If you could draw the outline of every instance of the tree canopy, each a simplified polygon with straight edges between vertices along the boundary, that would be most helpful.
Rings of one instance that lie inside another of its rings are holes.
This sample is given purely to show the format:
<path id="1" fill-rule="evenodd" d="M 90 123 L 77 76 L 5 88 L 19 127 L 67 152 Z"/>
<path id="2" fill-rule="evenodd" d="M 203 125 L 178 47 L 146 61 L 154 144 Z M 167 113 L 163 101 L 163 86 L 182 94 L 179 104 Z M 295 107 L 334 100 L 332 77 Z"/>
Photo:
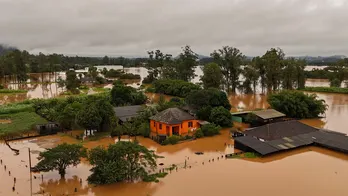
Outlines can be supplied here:
<path id="1" fill-rule="evenodd" d="M 202 108 L 206 106 L 215 107 L 221 106 L 228 110 L 230 110 L 232 106 L 231 106 L 229 101 L 225 92 L 219 90 L 214 88 L 210 88 L 208 89 L 204 89 L 193 91 L 190 93 L 188 95 L 185 99 L 186 103 L 196 109 L 198 109 Z"/>
<path id="2" fill-rule="evenodd" d="M 102 147 L 98 147 L 91 150 L 89 154 L 88 158 L 93 167 L 91 170 L 92 174 L 88 178 L 88 182 L 94 184 L 108 184 L 125 181 L 130 182 L 137 180 L 141 180 L 148 176 L 149 172 L 153 171 L 156 167 L 156 157 L 154 153 L 150 151 L 145 147 L 133 142 L 124 142 L 120 141 L 115 144 L 109 145 L 106 149 Z"/>
<path id="3" fill-rule="evenodd" d="M 200 79 L 203 83 L 203 87 L 206 88 L 215 88 L 219 89 L 221 85 L 223 76 L 221 70 L 221 69 L 218 64 L 214 63 L 210 63 L 206 65 L 205 65 L 202 70 L 203 70 L 203 74 Z"/>
<path id="4" fill-rule="evenodd" d="M 58 171 L 62 178 L 64 178 L 66 171 L 65 171 L 68 166 L 72 165 L 73 166 L 77 166 L 80 162 L 81 157 L 86 157 L 87 153 L 86 154 L 86 149 L 79 144 L 70 144 L 64 143 L 52 148 L 47 150 L 43 152 L 41 152 L 38 158 L 39 162 L 34 168 L 35 170 L 47 172 L 47 171 L 58 170 Z"/>
<path id="5" fill-rule="evenodd" d="M 268 103 L 269 103 L 271 107 L 285 114 L 289 117 L 294 118 L 315 118 L 322 114 L 324 114 L 327 108 L 325 101 L 318 98 L 316 94 L 306 94 L 302 92 L 296 91 L 291 91 L 285 90 L 278 93 L 273 94 L 269 95 L 268 99 Z"/>

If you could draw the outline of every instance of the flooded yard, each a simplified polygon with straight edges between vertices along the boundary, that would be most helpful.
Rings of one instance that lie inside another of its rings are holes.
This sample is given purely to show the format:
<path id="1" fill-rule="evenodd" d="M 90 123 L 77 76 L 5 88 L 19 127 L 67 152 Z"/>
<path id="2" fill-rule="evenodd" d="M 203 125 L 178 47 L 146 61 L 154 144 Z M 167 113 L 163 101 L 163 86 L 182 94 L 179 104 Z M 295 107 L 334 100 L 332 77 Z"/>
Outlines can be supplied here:
<path id="1" fill-rule="evenodd" d="M 50 148 L 64 142 L 73 143 L 79 142 L 70 136 L 46 136 L 35 139 L 12 142 L 12 147 L 20 150 L 19 156 L 14 156 L 12 151 L 5 144 L 0 144 L 0 156 L 3 162 L 0 168 L 0 195 L 10 196 L 15 195 L 30 195 L 30 191 L 35 195 L 72 195 L 105 196 L 119 195 L 130 196 L 149 196 L 204 195 L 225 195 L 229 192 L 234 194 L 253 195 L 314 195 L 327 195 L 340 196 L 348 193 L 346 182 L 348 178 L 348 156 L 342 154 L 316 147 L 303 148 L 264 158 L 244 159 L 229 159 L 221 158 L 223 154 L 234 152 L 233 141 L 229 139 L 229 130 L 224 130 L 221 135 L 168 146 L 161 146 L 149 139 L 139 137 L 139 142 L 148 148 L 156 151 L 158 155 L 166 157 L 158 159 L 157 163 L 164 163 L 158 169 L 174 164 L 178 164 L 178 171 L 173 171 L 158 183 L 124 183 L 102 186 L 89 185 L 86 181 L 91 167 L 85 160 L 76 167 L 68 168 L 65 179 L 61 179 L 57 171 L 42 173 L 32 173 L 32 183 L 30 179 L 28 153 L 28 148 L 31 148 L 32 164 L 36 164 L 38 153 L 46 148 Z M 91 148 L 101 145 L 106 146 L 117 141 L 117 139 L 105 138 L 99 141 L 92 141 L 84 142 L 84 147 Z M 195 152 L 203 152 L 203 155 L 196 155 Z M 186 159 L 187 169 L 183 168 Z M 15 191 L 11 190 L 15 184 Z M 13 182 L 16 176 L 16 183 Z"/>
<path id="2" fill-rule="evenodd" d="M 175 196 L 180 195 L 221 196 L 238 194 L 243 195 L 278 196 L 278 195 L 289 196 L 297 195 L 336 196 L 348 195 L 347 181 L 348 177 L 348 155 L 343 154 L 316 147 L 308 147 L 270 156 L 265 158 L 243 159 L 229 159 L 221 158 L 224 154 L 234 152 L 233 143 L 229 136 L 229 128 L 222 131 L 220 135 L 182 143 L 176 145 L 162 146 L 147 138 L 138 137 L 139 143 L 154 151 L 159 155 L 164 157 L 157 160 L 158 164 L 164 164 L 157 169 L 165 168 L 173 164 L 179 165 L 178 171 L 173 171 L 158 183 L 124 183 L 101 186 L 88 185 L 87 178 L 90 174 L 90 166 L 85 159 L 76 167 L 68 168 L 65 179 L 61 179 L 57 171 L 41 173 L 29 173 L 29 158 L 28 147 L 31 151 L 32 165 L 36 164 L 38 154 L 46 148 L 51 148 L 61 143 L 75 143 L 80 142 L 73 137 L 81 132 L 73 132 L 72 136 L 62 135 L 47 136 L 33 139 L 11 142 L 13 148 L 20 150 L 20 154 L 16 156 L 5 144 L 0 143 L 0 158 L 2 162 L 0 166 L 0 196 L 12 196 L 44 195 L 59 196 L 64 195 L 111 196 L 115 195 L 130 196 Z M 301 121 L 312 126 L 321 127 L 348 134 L 348 95 L 341 94 L 317 93 L 320 98 L 325 100 L 328 105 L 328 109 L 324 117 L 320 119 L 306 119 Z M 23 86 L 12 84 L 11 88 L 18 89 L 28 89 L 28 93 L 14 94 L 0 94 L 0 104 L 14 102 L 34 98 L 47 98 L 57 96 L 61 91 L 54 82 L 50 82 L 54 76 L 44 76 L 47 82 L 43 84 L 33 82 L 41 80 L 41 75 L 37 75 L 38 78 Z M 232 111 L 250 110 L 269 107 L 266 96 L 258 94 L 238 94 L 227 96 L 233 106 Z M 118 140 L 109 137 L 94 141 L 84 141 L 83 145 L 90 149 L 101 145 L 106 146 L 114 143 Z M 131 68 L 125 72 L 140 74 L 142 78 L 148 73 L 142 68 Z M 308 86 L 323 86 L 329 82 L 321 80 L 307 80 Z M 158 100 L 159 94 L 148 93 L 147 96 L 154 101 Z M 1 119 L 0 123 L 12 123 L 5 119 Z M 195 152 L 203 152 L 203 155 L 196 155 Z M 138 86 L 139 80 L 131 85 Z M 164 96 L 168 101 L 171 96 Z M 127 136 L 122 140 L 128 140 Z M 186 161 L 187 169 L 184 167 Z M 14 192 L 11 187 L 15 187 Z"/>

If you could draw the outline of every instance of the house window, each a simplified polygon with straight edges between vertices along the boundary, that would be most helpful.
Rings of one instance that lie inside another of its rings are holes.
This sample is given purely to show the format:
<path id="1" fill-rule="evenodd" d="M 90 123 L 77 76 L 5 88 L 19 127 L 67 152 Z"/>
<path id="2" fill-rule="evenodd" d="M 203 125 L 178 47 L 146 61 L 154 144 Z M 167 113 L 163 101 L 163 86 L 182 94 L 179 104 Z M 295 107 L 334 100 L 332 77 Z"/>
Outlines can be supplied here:
<path id="1" fill-rule="evenodd" d="M 156 122 L 154 122 L 154 127 L 156 127 Z"/>
<path id="2" fill-rule="evenodd" d="M 159 129 L 162 129 L 162 124 L 159 124 Z"/>
<path id="3" fill-rule="evenodd" d="M 188 127 L 193 127 L 193 122 L 188 122 Z"/>

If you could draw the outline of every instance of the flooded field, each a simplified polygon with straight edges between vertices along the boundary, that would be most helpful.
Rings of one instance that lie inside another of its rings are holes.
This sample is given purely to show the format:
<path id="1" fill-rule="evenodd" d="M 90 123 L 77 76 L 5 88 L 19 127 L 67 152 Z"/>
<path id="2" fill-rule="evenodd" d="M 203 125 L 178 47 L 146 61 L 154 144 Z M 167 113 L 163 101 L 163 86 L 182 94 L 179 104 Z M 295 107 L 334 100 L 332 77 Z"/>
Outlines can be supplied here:
<path id="1" fill-rule="evenodd" d="M 24 89 L 29 91 L 27 93 L 7 94 L 0 94 L 0 105 L 10 103 L 23 101 L 27 99 L 42 98 L 49 98 L 57 96 L 64 91 L 59 87 L 55 81 L 59 76 L 65 79 L 65 72 L 59 72 L 55 73 L 40 73 L 36 74 L 36 73 L 29 74 L 29 78 L 26 84 L 19 84 L 13 79 L 6 77 L 6 87 L 12 89 Z M 124 68 L 123 70 L 127 73 L 139 74 L 142 78 L 139 80 L 123 80 L 128 85 L 137 88 L 142 84 L 142 80 L 148 75 L 147 69 L 143 67 L 133 67 L 131 68 Z M 329 81 L 324 79 L 308 79 L 306 82 L 306 86 L 329 86 Z M 196 77 L 191 81 L 198 84 L 203 73 L 200 66 L 195 69 Z M 310 70 L 314 68 L 322 68 L 324 67 L 311 66 L 307 66 L 305 70 Z M 115 68 L 119 70 L 119 66 L 104 66 L 109 69 Z M 5 80 L 1 78 L 0 84 L 4 84 Z M 111 88 L 111 86 L 107 84 L 106 88 Z M 258 89 L 256 93 L 260 93 L 260 89 Z"/>
<path id="2" fill-rule="evenodd" d="M 30 195 L 31 190 L 33 195 L 50 195 L 54 196 L 65 195 L 111 196 L 115 195 L 130 196 L 145 196 L 212 195 L 222 196 L 231 191 L 236 194 L 251 195 L 290 195 L 325 195 L 340 196 L 348 193 L 346 182 L 348 178 L 348 156 L 320 148 L 313 147 L 300 149 L 265 158 L 247 159 L 225 159 L 220 157 L 224 154 L 234 152 L 233 141 L 229 139 L 228 130 L 224 130 L 221 135 L 209 138 L 205 138 L 172 146 L 161 146 L 149 139 L 139 138 L 140 143 L 150 149 L 155 150 L 157 154 L 165 157 L 156 161 L 165 165 L 158 168 L 167 167 L 171 164 L 177 164 L 179 167 L 178 171 L 173 171 L 158 183 L 125 183 L 102 186 L 89 185 L 86 181 L 89 174 L 90 165 L 85 161 L 76 167 L 68 168 L 65 179 L 61 179 L 57 171 L 42 173 L 33 173 L 31 183 L 28 165 L 28 147 L 31 151 L 33 166 L 37 161 L 38 152 L 64 142 L 73 143 L 79 142 L 70 136 L 48 136 L 30 140 L 11 142 L 12 147 L 20 150 L 20 154 L 15 157 L 7 146 L 0 144 L 0 156 L 3 162 L 0 166 L 0 195 L 8 196 L 15 195 Z M 101 145 L 106 146 L 117 141 L 117 139 L 105 138 L 99 141 L 84 142 L 84 147 L 91 148 Z M 193 154 L 198 151 L 205 153 L 202 155 Z M 187 163 L 187 169 L 184 168 L 185 159 Z M 11 190 L 15 185 L 15 191 Z M 16 183 L 13 182 L 16 176 Z M 73 191 L 77 188 L 77 192 Z"/>
<path id="3" fill-rule="evenodd" d="M 348 177 L 348 155 L 343 154 L 316 147 L 303 148 L 263 158 L 247 159 L 220 159 L 224 154 L 234 152 L 233 143 L 229 136 L 229 130 L 225 130 L 218 136 L 200 139 L 171 146 L 161 146 L 152 140 L 138 137 L 140 143 L 165 158 L 158 159 L 157 163 L 164 163 L 158 169 L 174 164 L 179 166 L 178 171 L 174 171 L 158 183 L 124 183 L 101 186 L 88 185 L 86 180 L 89 175 L 91 166 L 84 160 L 76 167 L 68 168 L 65 179 L 61 179 L 57 171 L 41 173 L 33 173 L 30 177 L 28 155 L 28 148 L 31 148 L 32 165 L 36 165 L 39 152 L 65 142 L 70 143 L 80 142 L 73 137 L 81 132 L 73 132 L 73 136 L 64 135 L 47 136 L 34 139 L 11 142 L 13 148 L 20 150 L 20 154 L 16 156 L 5 144 L 0 143 L 0 158 L 2 162 L 0 166 L 0 196 L 13 196 L 18 195 L 23 196 L 34 195 L 59 196 L 64 195 L 111 196 L 115 195 L 130 196 L 175 196 L 180 195 L 221 196 L 237 194 L 244 195 L 276 196 L 281 195 L 288 196 L 296 195 L 337 196 L 348 195 L 347 181 Z M 302 121 L 307 124 L 345 133 L 348 133 L 348 95 L 324 93 L 316 93 L 320 98 L 325 100 L 329 107 L 323 119 L 307 119 Z M 24 87 L 17 84 L 11 84 L 13 89 L 29 89 L 28 93 L 0 95 L 0 104 L 18 101 L 33 98 L 46 98 L 53 97 L 60 93 L 60 89 L 55 88 L 56 84 L 51 82 L 54 76 L 44 76 L 45 84 L 34 83 L 41 80 L 41 73 L 37 79 L 30 80 Z M 228 97 L 233 106 L 232 111 L 249 110 L 269 107 L 266 96 L 258 94 L 243 95 L 237 94 Z M 86 141 L 82 144 L 90 149 L 100 145 L 106 146 L 118 141 L 109 137 L 96 141 Z M 325 80 L 307 80 L 307 86 L 324 86 L 329 82 Z M 140 68 L 131 68 L 125 72 L 139 74 L 144 78 L 147 74 L 146 69 Z M 160 95 L 148 93 L 147 96 L 155 102 Z M 132 85 L 137 86 L 142 81 L 135 81 Z M 195 152 L 203 152 L 203 155 L 196 155 Z M 11 123 L 4 119 L 0 123 Z M 185 159 L 188 167 L 184 169 Z M 171 96 L 164 96 L 168 101 Z M 126 136 L 123 140 L 129 140 Z M 15 187 L 14 192 L 11 187 Z"/>

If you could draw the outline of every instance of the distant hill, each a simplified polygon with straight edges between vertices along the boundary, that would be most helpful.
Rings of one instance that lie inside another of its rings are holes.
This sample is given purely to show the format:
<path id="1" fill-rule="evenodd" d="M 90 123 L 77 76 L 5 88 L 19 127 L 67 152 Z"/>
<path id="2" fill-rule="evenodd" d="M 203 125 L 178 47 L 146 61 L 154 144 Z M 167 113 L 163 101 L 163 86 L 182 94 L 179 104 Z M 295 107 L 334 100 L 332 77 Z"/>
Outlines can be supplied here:
<path id="1" fill-rule="evenodd" d="M 3 55 L 9 51 L 12 51 L 16 49 L 15 47 L 12 47 L 0 44 L 0 56 Z"/>
<path id="2" fill-rule="evenodd" d="M 336 62 L 342 59 L 347 58 L 346 56 L 342 55 L 335 55 L 333 56 L 329 56 L 325 57 L 321 56 L 316 57 L 310 56 L 306 56 L 294 57 L 296 58 L 305 60 L 309 65 L 328 65 Z"/>

